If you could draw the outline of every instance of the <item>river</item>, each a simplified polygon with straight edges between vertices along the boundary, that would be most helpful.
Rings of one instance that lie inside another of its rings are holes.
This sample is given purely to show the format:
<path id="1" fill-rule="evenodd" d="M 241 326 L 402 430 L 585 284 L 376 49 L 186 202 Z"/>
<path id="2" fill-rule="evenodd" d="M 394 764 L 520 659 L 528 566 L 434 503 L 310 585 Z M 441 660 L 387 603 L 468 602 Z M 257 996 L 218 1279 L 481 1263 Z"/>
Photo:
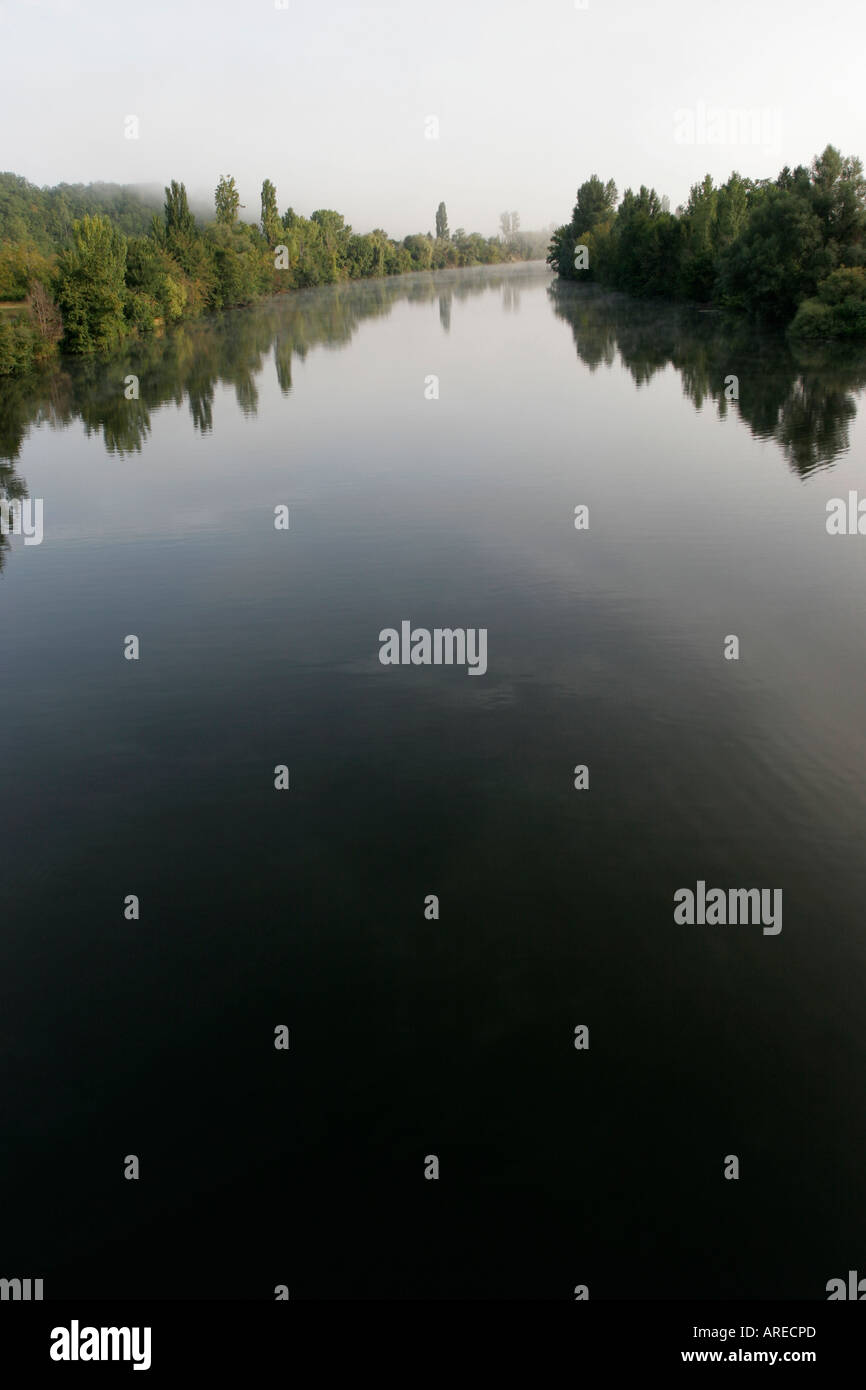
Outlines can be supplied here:
<path id="1" fill-rule="evenodd" d="M 45 1295 L 270 1298 L 281 1283 L 297 1298 L 574 1298 L 776 1297 L 824 1299 L 826 1283 L 866 1260 L 864 937 L 866 809 L 866 538 L 827 534 L 827 504 L 863 482 L 866 355 L 851 350 L 793 355 L 782 339 L 695 309 L 644 304 L 554 280 L 541 264 L 409 276 L 305 291 L 133 346 L 108 361 L 67 362 L 38 380 L 0 383 L 0 482 L 9 496 L 42 500 L 43 535 L 3 537 L 0 600 L 5 899 L 0 998 L 3 1076 L 4 1273 L 44 1277 Z M 782 890 L 780 926 L 675 922 L 675 893 L 713 888 Z M 382 631 L 486 632 L 486 667 L 381 662 Z M 123 1180 L 128 1156 L 140 1159 L 139 1181 Z"/>

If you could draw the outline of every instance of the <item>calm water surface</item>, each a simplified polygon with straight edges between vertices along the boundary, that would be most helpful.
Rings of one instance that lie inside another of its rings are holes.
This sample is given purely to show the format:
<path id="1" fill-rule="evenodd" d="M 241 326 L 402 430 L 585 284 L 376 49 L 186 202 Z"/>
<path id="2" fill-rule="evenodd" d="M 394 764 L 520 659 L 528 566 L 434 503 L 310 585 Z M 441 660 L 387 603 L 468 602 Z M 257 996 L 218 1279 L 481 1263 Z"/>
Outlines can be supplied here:
<path id="1" fill-rule="evenodd" d="M 426 275 L 311 291 L 180 331 L 107 361 L 68 364 L 40 382 L 0 385 L 0 479 L 8 494 L 44 498 L 44 543 L 3 542 L 0 599 L 5 906 L 1 966 L 3 1276 L 44 1276 L 46 1295 L 269 1298 L 285 1282 L 294 1298 L 567 1298 L 583 1282 L 593 1297 L 825 1297 L 825 1283 L 866 1261 L 864 930 L 866 810 L 866 539 L 826 535 L 825 503 L 863 484 L 866 355 L 805 353 L 710 314 L 641 304 L 558 283 L 536 265 Z M 406 618 L 416 626 L 486 627 L 489 670 L 381 666 L 378 633 Z M 784 929 L 675 925 L 672 894 L 702 878 L 709 886 L 782 888 Z M 139 635 L 141 661 L 122 659 L 126 634 Z M 290 792 L 273 790 L 275 765 L 290 766 Z M 722 659 L 725 635 L 740 636 L 740 661 Z M 740 1156 L 740 1182 L 722 1178 L 727 1154 Z M 577 763 L 590 766 L 589 792 L 572 788 Z M 292 1030 L 288 1054 L 272 1048 L 279 1023 Z M 123 1181 L 124 1156 L 135 1153 L 142 1179 Z M 124 921 L 123 902 L 140 896 L 141 922 Z M 440 1158 L 440 1182 L 423 1180 L 427 1154 Z M 590 1027 L 590 1051 L 574 1050 L 576 1025 Z M 290 531 L 272 525 L 277 504 L 290 506 Z M 439 922 L 424 920 L 426 895 L 439 895 Z M 140 400 L 124 400 L 127 374 L 140 376 Z M 590 530 L 574 530 L 576 505 L 589 506 Z M 727 375 L 739 377 L 739 401 L 724 400 Z"/>

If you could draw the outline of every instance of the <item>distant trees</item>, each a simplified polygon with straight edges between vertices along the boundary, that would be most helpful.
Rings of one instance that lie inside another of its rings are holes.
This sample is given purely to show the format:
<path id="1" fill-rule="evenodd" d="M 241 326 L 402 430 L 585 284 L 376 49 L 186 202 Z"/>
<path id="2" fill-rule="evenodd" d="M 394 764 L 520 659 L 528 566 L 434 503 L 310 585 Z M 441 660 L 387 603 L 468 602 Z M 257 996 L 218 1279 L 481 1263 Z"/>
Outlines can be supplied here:
<path id="1" fill-rule="evenodd" d="M 688 298 L 756 312 L 776 322 L 796 322 L 797 332 L 809 336 L 851 335 L 863 330 L 862 285 L 859 275 L 831 278 L 836 270 L 866 268 L 866 183 L 859 158 L 845 158 L 831 145 L 809 167 L 784 168 L 775 180 L 748 181 L 735 172 L 718 188 L 709 175 L 692 187 L 687 205 L 671 215 L 667 201 L 650 188 L 627 189 L 617 209 L 614 182 L 603 184 L 596 175 L 580 186 L 571 222 L 555 229 L 547 259 L 564 279 L 594 278 L 633 294 Z"/>
<path id="2" fill-rule="evenodd" d="M 54 188 L 39 188 L 18 175 L 0 172 L 0 244 L 31 244 L 44 255 L 49 255 L 60 246 L 71 243 L 73 222 L 88 214 L 107 216 L 115 226 L 129 236 L 146 235 L 152 214 L 160 204 L 139 190 L 115 184 L 99 183 L 70 185 L 62 184 Z"/>
<path id="3" fill-rule="evenodd" d="M 556 232 L 552 226 L 536 230 L 521 231 L 521 221 L 519 211 L 503 211 L 500 215 L 500 230 L 499 239 L 508 259 L 529 260 L 543 259 L 550 248 L 551 236 Z"/>
<path id="4" fill-rule="evenodd" d="M 199 313 L 248 304 L 264 296 L 301 287 L 443 267 L 489 264 L 524 254 L 513 235 L 511 245 L 461 229 L 449 236 L 445 204 L 441 203 L 436 216 L 437 234 L 414 234 L 396 242 L 381 228 L 358 235 L 337 210 L 319 208 L 306 219 L 289 206 L 281 218 L 273 181 L 263 180 L 260 221 L 240 222 L 241 205 L 234 176 L 221 175 L 214 197 L 215 219 L 200 226 L 192 212 L 184 183 L 173 180 L 167 187 L 161 216 L 109 184 L 41 191 L 12 175 L 0 175 L 0 299 L 8 302 L 0 312 L 0 375 L 23 372 L 46 360 L 55 351 L 62 332 L 63 349 L 77 354 L 111 350 L 128 334 L 146 334 Z M 108 213 L 90 212 L 74 217 L 74 208 L 101 198 L 130 229 L 126 233 Z M 40 216 L 53 228 L 49 239 Z M 30 199 L 40 217 L 30 215 Z"/>
<path id="5" fill-rule="evenodd" d="M 510 241 L 520 229 L 520 217 L 517 211 L 505 211 L 500 214 L 500 221 L 501 235 L 506 242 Z"/>

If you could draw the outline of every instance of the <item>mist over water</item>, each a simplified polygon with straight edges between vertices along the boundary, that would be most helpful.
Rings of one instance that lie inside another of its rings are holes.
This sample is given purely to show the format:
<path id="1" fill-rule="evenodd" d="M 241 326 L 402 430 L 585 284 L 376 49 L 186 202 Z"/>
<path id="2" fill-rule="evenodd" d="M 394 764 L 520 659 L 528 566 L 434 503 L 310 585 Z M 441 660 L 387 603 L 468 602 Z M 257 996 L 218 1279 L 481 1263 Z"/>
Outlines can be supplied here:
<path id="1" fill-rule="evenodd" d="M 0 482 L 10 497 L 44 498 L 44 544 L 5 537 L 0 556 L 1 689 L 6 909 L 0 944 L 0 1054 L 6 1058 L 4 1129 L 18 1140 L 0 1151 L 7 1266 L 43 1275 L 49 1295 L 263 1298 L 284 1281 L 295 1298 L 567 1298 L 580 1282 L 597 1298 L 824 1298 L 826 1280 L 853 1267 L 866 1238 L 861 1087 L 866 1045 L 855 981 L 862 979 L 866 760 L 863 538 L 828 536 L 825 505 L 860 482 L 866 355 L 801 352 L 714 314 L 635 302 L 553 280 L 542 264 L 419 275 L 305 291 L 26 381 L 0 382 Z M 674 892 L 698 884 L 784 891 L 784 928 L 675 924 Z M 412 626 L 487 630 L 487 669 L 380 664 L 379 632 Z M 143 1182 L 122 1182 L 123 1154 L 141 1154 Z M 722 1181 L 725 1155 L 739 1154 L 742 1181 Z M 441 1181 L 422 1180 L 427 1154 L 439 1155 Z M 129 893 L 141 897 L 141 922 L 122 918 Z M 139 635 L 141 660 L 123 660 L 125 635 Z M 275 765 L 290 767 L 290 792 L 274 791 Z M 273 1050 L 276 1025 L 290 1027 L 289 1053 Z M 740 661 L 723 659 L 726 635 L 739 635 Z M 273 528 L 278 504 L 290 507 L 289 531 Z M 140 399 L 124 399 L 126 375 L 139 376 Z M 574 530 L 575 506 L 589 507 L 589 530 Z M 589 790 L 573 789 L 578 764 L 589 766 Z M 590 1049 L 574 1050 L 576 1026 L 589 1027 Z M 439 896 L 440 920 L 424 919 L 428 894 Z"/>

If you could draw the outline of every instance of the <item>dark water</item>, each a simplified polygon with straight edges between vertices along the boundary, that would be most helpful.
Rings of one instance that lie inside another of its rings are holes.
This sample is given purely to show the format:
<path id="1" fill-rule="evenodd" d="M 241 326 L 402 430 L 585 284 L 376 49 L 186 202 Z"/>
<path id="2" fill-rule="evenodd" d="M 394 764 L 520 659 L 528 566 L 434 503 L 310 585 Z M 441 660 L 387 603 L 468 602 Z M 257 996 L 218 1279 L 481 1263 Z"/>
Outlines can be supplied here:
<path id="1" fill-rule="evenodd" d="M 430 275 L 315 291 L 182 331 L 105 363 L 73 364 L 38 383 L 0 386 L 0 454 L 6 491 L 44 499 L 44 543 L 5 542 L 0 583 L 4 892 L 0 994 L 2 1276 L 43 1277 L 47 1296 L 271 1298 L 279 1282 L 296 1298 L 571 1298 L 578 1283 L 595 1297 L 824 1297 L 827 1280 L 866 1267 L 864 924 L 866 809 L 866 539 L 826 535 L 825 504 L 863 481 L 866 357 L 794 354 L 742 324 L 556 286 L 541 266 Z M 488 630 L 488 670 L 380 665 L 379 633 L 401 621 Z M 673 893 L 697 883 L 783 889 L 783 929 L 675 924 Z M 141 921 L 123 919 L 126 895 L 140 895 Z M 740 661 L 722 658 L 726 635 L 740 636 Z M 290 767 L 290 791 L 274 790 L 275 765 Z M 277 504 L 290 506 L 290 531 L 273 529 Z M 123 659 L 126 635 L 140 637 L 140 661 Z M 276 1025 L 290 1027 L 290 1051 L 273 1049 Z M 140 376 L 140 401 L 123 398 L 128 373 Z M 590 507 L 589 531 L 574 530 L 575 505 Z M 123 1180 L 128 1154 L 140 1158 L 140 1181 Z M 739 401 L 723 399 L 727 374 L 739 376 Z M 590 767 L 589 791 L 572 787 L 579 763 Z M 440 920 L 425 920 L 426 895 L 439 895 Z M 574 1049 L 576 1025 L 589 1026 L 589 1051 Z M 729 1154 L 740 1159 L 739 1181 L 722 1176 Z M 440 1158 L 439 1182 L 423 1177 L 430 1154 Z"/>

